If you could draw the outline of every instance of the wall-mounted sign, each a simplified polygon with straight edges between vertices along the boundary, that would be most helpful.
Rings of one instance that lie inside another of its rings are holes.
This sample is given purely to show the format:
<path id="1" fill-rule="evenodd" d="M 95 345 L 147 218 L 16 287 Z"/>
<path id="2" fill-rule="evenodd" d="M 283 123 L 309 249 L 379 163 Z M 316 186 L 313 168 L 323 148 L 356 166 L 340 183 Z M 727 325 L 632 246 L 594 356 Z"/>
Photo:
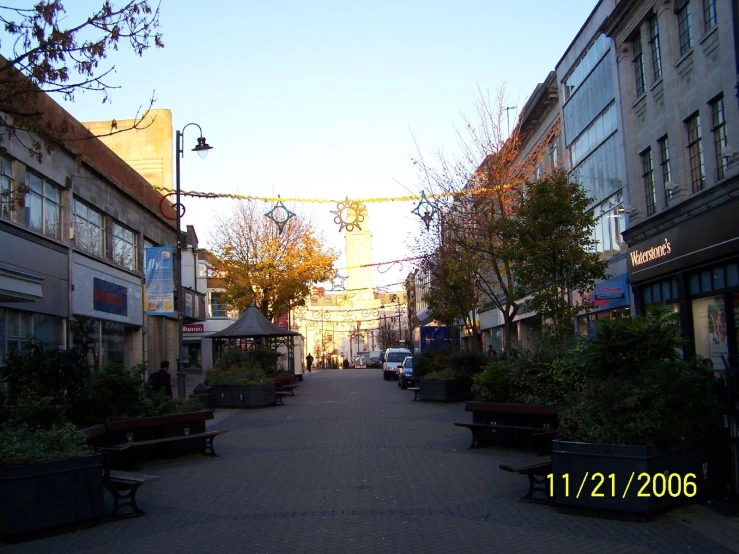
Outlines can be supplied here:
<path id="1" fill-rule="evenodd" d="M 630 296 L 628 292 L 627 274 L 623 273 L 608 280 L 596 283 L 592 292 L 588 294 L 588 299 L 594 306 L 594 311 L 600 311 L 622 307 L 629 305 L 630 300 Z"/>
<path id="2" fill-rule="evenodd" d="M 128 316 L 127 303 L 127 288 L 123 286 L 95 277 L 93 279 L 93 306 L 94 310 L 122 316 Z"/>
<path id="3" fill-rule="evenodd" d="M 145 251 L 146 307 L 147 315 L 162 316 L 175 316 L 174 289 L 174 247 L 147 247 Z"/>
<path id="4" fill-rule="evenodd" d="M 183 332 L 188 333 L 204 332 L 204 324 L 186 324 L 188 325 L 183 325 Z"/>
<path id="5" fill-rule="evenodd" d="M 632 249 L 629 253 L 629 255 L 632 267 L 637 267 L 643 264 L 669 255 L 672 251 L 671 245 L 669 240 L 665 238 L 663 243 L 643 251 L 636 248 Z"/>

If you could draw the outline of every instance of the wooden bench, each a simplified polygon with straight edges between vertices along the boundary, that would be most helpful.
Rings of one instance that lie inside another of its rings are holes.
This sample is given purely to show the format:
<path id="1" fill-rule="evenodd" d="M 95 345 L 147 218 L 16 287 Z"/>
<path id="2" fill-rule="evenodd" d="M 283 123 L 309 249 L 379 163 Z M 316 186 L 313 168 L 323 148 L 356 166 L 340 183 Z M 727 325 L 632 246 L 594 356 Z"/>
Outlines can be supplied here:
<path id="1" fill-rule="evenodd" d="M 516 434 L 520 433 L 528 436 L 529 448 L 532 447 L 531 443 L 534 436 L 541 442 L 546 437 L 554 438 L 556 431 L 534 427 L 474 423 L 454 423 L 455 426 L 468 428 L 472 433 L 472 442 L 469 448 L 474 448 L 482 445 L 483 439 L 487 433 L 495 433 L 499 431 L 510 431 Z"/>
<path id="2" fill-rule="evenodd" d="M 298 385 L 296 384 L 286 384 L 282 385 L 278 384 L 276 386 L 276 391 L 279 392 L 286 392 L 290 394 L 292 396 L 294 396 L 294 389 L 298 387 Z"/>
<path id="3" fill-rule="evenodd" d="M 514 465 L 500 464 L 499 468 L 505 471 L 527 475 L 529 479 L 529 489 L 526 495 L 519 499 L 520 501 L 536 503 L 542 503 L 549 504 L 553 503 L 553 499 L 550 495 L 550 489 L 547 476 L 552 472 L 552 465 L 551 458 L 547 460 L 534 463 L 527 463 L 519 465 Z M 538 498 L 534 495 L 541 493 L 544 498 Z"/>
<path id="4" fill-rule="evenodd" d="M 292 392 L 290 392 L 277 389 L 275 393 L 276 395 L 276 403 L 274 404 L 284 405 L 284 400 L 283 402 L 284 397 L 289 396 L 287 395 L 295 396 L 290 393 Z"/>
<path id="5" fill-rule="evenodd" d="M 133 448 L 180 441 L 185 441 L 197 439 L 203 439 L 203 455 L 217 456 L 214 450 L 213 443 L 214 438 L 219 435 L 228 432 L 228 430 L 221 430 L 192 434 L 186 433 L 182 435 L 141 441 L 133 441 L 115 446 L 114 448 L 132 447 Z"/>
<path id="6" fill-rule="evenodd" d="M 406 390 L 414 392 L 414 396 L 413 400 L 419 400 L 420 398 L 420 387 L 407 387 L 407 389 Z"/>

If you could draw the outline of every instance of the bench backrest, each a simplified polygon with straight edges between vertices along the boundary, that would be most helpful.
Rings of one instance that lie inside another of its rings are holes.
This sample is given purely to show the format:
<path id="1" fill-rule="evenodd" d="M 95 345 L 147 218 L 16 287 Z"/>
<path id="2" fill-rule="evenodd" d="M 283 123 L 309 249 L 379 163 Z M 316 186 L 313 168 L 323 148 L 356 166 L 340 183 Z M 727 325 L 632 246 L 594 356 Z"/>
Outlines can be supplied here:
<path id="1" fill-rule="evenodd" d="M 510 414 L 547 415 L 554 415 L 558 413 L 558 406 L 534 405 L 511 403 L 475 402 L 466 402 L 465 411 L 470 412 Z"/>

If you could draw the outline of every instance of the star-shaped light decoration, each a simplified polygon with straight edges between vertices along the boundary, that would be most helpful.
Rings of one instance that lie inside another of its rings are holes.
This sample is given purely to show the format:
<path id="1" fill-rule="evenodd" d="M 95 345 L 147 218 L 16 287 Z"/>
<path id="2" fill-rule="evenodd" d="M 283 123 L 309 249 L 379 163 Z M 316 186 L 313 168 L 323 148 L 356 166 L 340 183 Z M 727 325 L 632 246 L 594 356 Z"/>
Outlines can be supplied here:
<path id="1" fill-rule="evenodd" d="M 280 195 L 278 195 L 278 201 L 270 211 L 264 214 L 267 218 L 273 221 L 277 225 L 279 234 L 281 235 L 287 222 L 297 215 L 289 210 L 280 199 Z"/>
<path id="2" fill-rule="evenodd" d="M 424 223 L 427 230 L 429 230 L 430 224 L 437 210 L 436 206 L 427 199 L 424 191 L 422 191 L 419 203 L 411 212 L 419 217 Z"/>
<path id="3" fill-rule="evenodd" d="M 346 281 L 348 278 L 348 276 L 342 276 L 337 274 L 335 278 L 331 284 L 331 291 L 340 291 L 338 290 L 346 291 Z"/>
<path id="4" fill-rule="evenodd" d="M 366 211 L 365 206 L 356 201 L 350 201 L 347 196 L 344 202 L 337 202 L 337 209 L 330 212 L 336 215 L 334 222 L 340 225 L 339 233 L 345 228 L 349 232 L 353 231 L 355 227 L 361 231 L 360 223 L 364 222 Z"/>

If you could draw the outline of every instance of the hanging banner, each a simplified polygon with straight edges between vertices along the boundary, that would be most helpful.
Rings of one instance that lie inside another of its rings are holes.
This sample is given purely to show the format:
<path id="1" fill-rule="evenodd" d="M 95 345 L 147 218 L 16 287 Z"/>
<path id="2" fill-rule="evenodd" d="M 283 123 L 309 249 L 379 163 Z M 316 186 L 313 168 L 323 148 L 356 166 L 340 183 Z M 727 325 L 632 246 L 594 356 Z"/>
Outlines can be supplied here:
<path id="1" fill-rule="evenodd" d="M 150 247 L 145 249 L 145 255 L 146 309 L 147 315 L 172 316 L 176 315 L 174 299 L 174 247 Z"/>

